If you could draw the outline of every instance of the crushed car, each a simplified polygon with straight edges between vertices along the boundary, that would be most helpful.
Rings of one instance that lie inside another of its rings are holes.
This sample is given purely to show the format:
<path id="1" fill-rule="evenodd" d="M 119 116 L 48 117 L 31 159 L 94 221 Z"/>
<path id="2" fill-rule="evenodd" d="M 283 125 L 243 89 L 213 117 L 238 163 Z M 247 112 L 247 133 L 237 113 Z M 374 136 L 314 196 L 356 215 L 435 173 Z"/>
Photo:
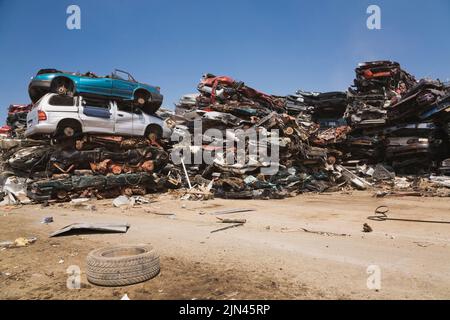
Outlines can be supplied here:
<path id="1" fill-rule="evenodd" d="M 147 113 L 153 113 L 157 111 L 161 105 L 163 100 L 159 87 L 154 86 L 137 82 L 131 74 L 125 71 L 116 69 L 109 75 L 102 77 L 97 75 L 92 72 L 88 72 L 83 74 L 77 73 L 60 71 L 55 69 L 41 69 L 31 81 L 28 88 L 29 96 L 34 104 L 47 93 L 55 93 L 72 96 L 77 94 L 96 97 L 105 97 L 121 99 L 133 101 L 138 105 L 146 108 Z"/>
<path id="2" fill-rule="evenodd" d="M 170 136 L 170 131 L 163 120 L 156 115 L 148 114 L 141 108 L 129 102 L 89 98 L 78 96 L 59 95 L 50 93 L 42 97 L 33 107 L 27 115 L 27 129 L 24 136 L 29 137 L 47 135 L 63 137 L 71 137 L 78 136 L 84 133 L 97 133 L 147 137 L 154 139 Z"/>

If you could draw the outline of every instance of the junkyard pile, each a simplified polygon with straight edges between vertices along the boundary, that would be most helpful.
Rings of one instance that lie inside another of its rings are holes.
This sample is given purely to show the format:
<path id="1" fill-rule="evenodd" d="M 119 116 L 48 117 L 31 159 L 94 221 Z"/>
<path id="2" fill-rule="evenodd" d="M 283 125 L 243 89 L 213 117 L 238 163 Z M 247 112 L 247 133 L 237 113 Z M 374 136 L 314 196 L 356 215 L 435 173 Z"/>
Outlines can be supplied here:
<path id="1" fill-rule="evenodd" d="M 2 153 L 1 180 L 3 203 L 43 202 L 53 199 L 64 201 L 78 197 L 115 197 L 119 195 L 139 195 L 183 187 L 183 196 L 187 199 L 207 199 L 214 196 L 227 198 L 256 199 L 282 198 L 304 192 L 338 191 L 347 188 L 367 189 L 376 188 L 385 192 L 406 191 L 418 191 L 424 195 L 450 195 L 450 135 L 450 86 L 435 80 L 425 79 L 418 81 L 394 62 L 381 61 L 361 64 L 356 70 L 354 85 L 346 92 L 323 93 L 298 91 L 293 95 L 282 97 L 265 94 L 231 78 L 206 74 L 198 86 L 199 93 L 183 96 L 172 115 L 166 118 L 179 140 L 158 142 L 133 137 L 85 135 L 72 139 L 29 140 L 21 136 L 20 120 L 16 120 L 1 132 L 0 147 Z M 259 136 L 257 140 L 247 139 L 254 132 Z M 184 155 L 183 162 L 176 158 L 175 154 Z M 212 154 L 211 161 L 205 161 L 208 153 Z M 11 118 L 23 119 L 23 115 Z M 256 149 L 258 153 L 247 152 Z"/>

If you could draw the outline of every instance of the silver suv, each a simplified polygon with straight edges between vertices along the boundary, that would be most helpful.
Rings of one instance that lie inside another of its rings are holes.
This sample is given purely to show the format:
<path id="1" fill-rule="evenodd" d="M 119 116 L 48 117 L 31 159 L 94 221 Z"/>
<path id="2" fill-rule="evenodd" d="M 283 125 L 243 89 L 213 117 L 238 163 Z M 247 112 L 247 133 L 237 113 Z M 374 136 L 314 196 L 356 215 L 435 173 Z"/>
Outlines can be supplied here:
<path id="1" fill-rule="evenodd" d="M 143 136 L 153 139 L 158 137 L 169 138 L 171 133 L 163 120 L 157 116 L 148 114 L 144 112 L 130 101 L 111 101 L 99 99 L 87 98 L 79 96 L 74 97 L 50 93 L 42 97 L 34 106 L 27 116 L 27 129 L 24 136 L 28 137 L 42 135 L 60 136 L 71 137 L 84 133 L 109 134 L 131 136 Z"/>

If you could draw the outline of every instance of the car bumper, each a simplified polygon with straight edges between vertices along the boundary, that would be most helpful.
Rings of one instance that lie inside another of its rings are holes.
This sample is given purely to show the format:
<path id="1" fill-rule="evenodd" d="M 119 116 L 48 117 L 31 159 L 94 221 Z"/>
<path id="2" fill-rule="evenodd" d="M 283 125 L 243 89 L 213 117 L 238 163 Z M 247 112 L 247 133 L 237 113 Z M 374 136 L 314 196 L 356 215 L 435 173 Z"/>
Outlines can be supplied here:
<path id="1" fill-rule="evenodd" d="M 30 98 L 34 103 L 38 101 L 43 95 L 49 92 L 50 92 L 51 85 L 51 81 L 49 80 L 32 80 L 30 84 L 29 85 L 28 90 Z"/>
<path id="2" fill-rule="evenodd" d="M 55 125 L 53 124 L 40 123 L 38 124 L 28 128 L 27 129 L 25 132 L 25 136 L 28 137 L 35 135 L 46 134 L 53 134 L 55 131 Z"/>

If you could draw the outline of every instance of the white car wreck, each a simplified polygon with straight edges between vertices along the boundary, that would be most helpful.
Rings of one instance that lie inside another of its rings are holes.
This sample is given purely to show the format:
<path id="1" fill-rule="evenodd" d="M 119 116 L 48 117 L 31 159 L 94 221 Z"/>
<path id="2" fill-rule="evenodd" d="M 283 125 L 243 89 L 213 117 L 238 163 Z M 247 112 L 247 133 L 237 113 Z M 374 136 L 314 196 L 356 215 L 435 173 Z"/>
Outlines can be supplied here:
<path id="1" fill-rule="evenodd" d="M 27 129 L 25 133 L 25 137 L 30 137 L 46 135 L 61 137 L 71 137 L 85 133 L 105 134 L 146 137 L 151 139 L 160 138 L 170 138 L 171 131 L 167 126 L 163 120 L 155 115 L 148 114 L 138 107 L 129 101 L 117 101 L 89 98 L 78 96 L 73 97 L 65 95 L 50 94 L 46 94 L 34 105 L 32 110 L 27 114 Z"/>

